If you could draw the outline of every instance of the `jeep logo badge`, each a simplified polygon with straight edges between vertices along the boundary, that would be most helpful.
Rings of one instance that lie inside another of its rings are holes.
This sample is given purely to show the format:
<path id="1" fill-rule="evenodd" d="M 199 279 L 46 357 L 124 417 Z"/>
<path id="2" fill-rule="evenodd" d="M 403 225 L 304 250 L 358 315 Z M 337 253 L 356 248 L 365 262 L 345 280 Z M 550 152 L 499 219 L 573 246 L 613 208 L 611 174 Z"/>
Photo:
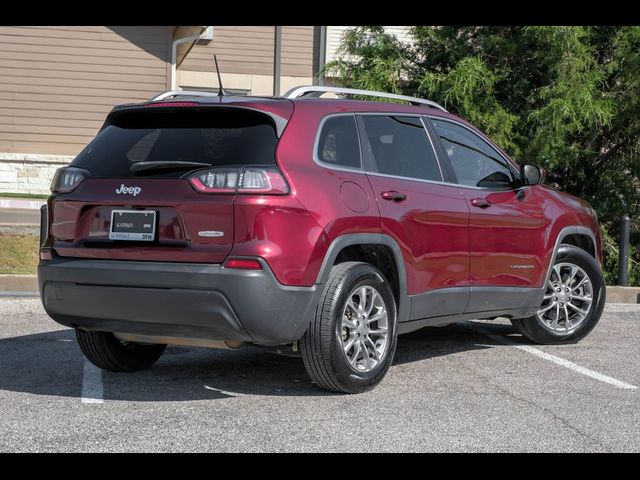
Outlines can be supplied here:
<path id="1" fill-rule="evenodd" d="M 115 190 L 115 193 L 121 195 L 133 195 L 134 197 L 141 193 L 141 187 L 136 186 L 128 187 L 123 184 L 119 187 L 119 188 Z"/>

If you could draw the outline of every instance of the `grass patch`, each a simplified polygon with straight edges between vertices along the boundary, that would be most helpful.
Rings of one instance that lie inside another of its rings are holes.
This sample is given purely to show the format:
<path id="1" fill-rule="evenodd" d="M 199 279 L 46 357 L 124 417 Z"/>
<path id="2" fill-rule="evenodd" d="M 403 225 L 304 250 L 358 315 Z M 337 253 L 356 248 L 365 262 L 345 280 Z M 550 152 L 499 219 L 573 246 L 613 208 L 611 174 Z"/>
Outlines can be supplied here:
<path id="1" fill-rule="evenodd" d="M 46 194 L 34 194 L 12 193 L 6 193 L 0 192 L 0 197 L 8 198 L 12 198 L 35 199 L 46 199 L 50 196 Z"/>
<path id="2" fill-rule="evenodd" d="M 39 236 L 11 235 L 0 235 L 0 274 L 36 274 L 39 257 Z"/>

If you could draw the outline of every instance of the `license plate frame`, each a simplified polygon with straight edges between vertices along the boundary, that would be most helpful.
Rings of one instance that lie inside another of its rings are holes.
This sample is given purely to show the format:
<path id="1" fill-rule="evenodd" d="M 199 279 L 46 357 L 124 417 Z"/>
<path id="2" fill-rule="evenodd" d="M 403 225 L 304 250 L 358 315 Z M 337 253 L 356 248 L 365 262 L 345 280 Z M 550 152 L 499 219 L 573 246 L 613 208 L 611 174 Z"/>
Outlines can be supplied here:
<path id="1" fill-rule="evenodd" d="M 111 222 L 109 228 L 109 239 L 117 241 L 139 241 L 150 242 L 155 240 L 157 211 L 153 210 L 121 210 L 115 209 L 111 211 Z M 116 224 L 116 219 L 121 223 Z"/>

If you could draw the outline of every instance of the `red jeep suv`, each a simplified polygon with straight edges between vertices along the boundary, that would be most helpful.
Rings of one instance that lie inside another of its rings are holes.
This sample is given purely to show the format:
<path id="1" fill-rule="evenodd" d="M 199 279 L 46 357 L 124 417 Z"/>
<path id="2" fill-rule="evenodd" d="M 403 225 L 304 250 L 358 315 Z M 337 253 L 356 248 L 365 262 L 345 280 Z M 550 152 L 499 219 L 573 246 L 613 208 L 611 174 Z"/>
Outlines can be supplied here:
<path id="1" fill-rule="evenodd" d="M 55 321 L 75 329 L 79 346 L 87 359 L 102 369 L 123 372 L 148 368 L 161 356 L 167 344 L 233 348 L 248 344 L 267 346 L 278 352 L 300 355 L 313 382 L 327 390 L 358 393 L 378 385 L 392 363 L 398 334 L 469 319 L 509 318 L 523 336 L 543 344 L 576 342 L 588 334 L 599 320 L 605 301 L 600 235 L 595 211 L 584 201 L 542 185 L 543 171 L 534 165 L 519 166 L 476 128 L 431 101 L 383 93 L 328 87 L 298 87 L 279 98 L 235 97 L 187 91 L 167 92 L 145 103 L 121 105 L 111 111 L 96 138 L 67 166 L 57 171 L 43 219 L 38 285 L 45 310 Z M 349 95 L 383 97 L 396 103 L 344 99 Z M 334 98 L 319 98 L 329 91 Z"/>

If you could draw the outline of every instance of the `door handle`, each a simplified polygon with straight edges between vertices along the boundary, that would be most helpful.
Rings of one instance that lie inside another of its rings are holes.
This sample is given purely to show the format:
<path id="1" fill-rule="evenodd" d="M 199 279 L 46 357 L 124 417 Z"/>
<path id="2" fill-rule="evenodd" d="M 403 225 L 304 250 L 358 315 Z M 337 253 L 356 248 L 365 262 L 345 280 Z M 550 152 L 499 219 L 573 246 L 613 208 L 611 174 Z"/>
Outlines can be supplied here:
<path id="1" fill-rule="evenodd" d="M 383 199 L 392 201 L 397 202 L 401 202 L 407 199 L 407 195 L 393 190 L 391 191 L 386 191 L 381 193 L 381 195 Z"/>
<path id="2" fill-rule="evenodd" d="M 475 206 L 476 207 L 485 209 L 491 206 L 490 202 L 483 198 L 475 198 L 471 200 L 471 205 Z"/>

